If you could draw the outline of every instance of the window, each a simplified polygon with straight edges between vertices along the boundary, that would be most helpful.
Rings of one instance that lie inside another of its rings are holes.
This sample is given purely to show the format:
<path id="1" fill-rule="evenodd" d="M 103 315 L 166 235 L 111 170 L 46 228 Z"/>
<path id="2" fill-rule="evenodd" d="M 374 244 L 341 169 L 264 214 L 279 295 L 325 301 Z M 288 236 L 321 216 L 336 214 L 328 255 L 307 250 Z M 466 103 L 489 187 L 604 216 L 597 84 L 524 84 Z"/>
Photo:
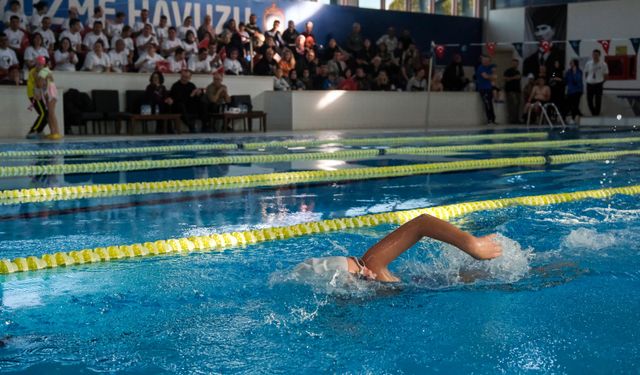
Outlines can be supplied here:
<path id="1" fill-rule="evenodd" d="M 451 15 L 452 13 L 452 8 L 453 0 L 435 0 L 435 14 Z"/>
<path id="2" fill-rule="evenodd" d="M 475 17 L 476 15 L 476 4 L 477 0 L 457 0 L 457 15 L 460 16 Z"/>
<path id="3" fill-rule="evenodd" d="M 385 0 L 385 8 L 386 10 L 405 11 L 406 9 L 406 1 L 404 0 Z"/>
<path id="4" fill-rule="evenodd" d="M 380 9 L 381 5 L 381 1 L 379 0 L 359 0 L 357 5 L 361 8 L 378 9 Z"/>

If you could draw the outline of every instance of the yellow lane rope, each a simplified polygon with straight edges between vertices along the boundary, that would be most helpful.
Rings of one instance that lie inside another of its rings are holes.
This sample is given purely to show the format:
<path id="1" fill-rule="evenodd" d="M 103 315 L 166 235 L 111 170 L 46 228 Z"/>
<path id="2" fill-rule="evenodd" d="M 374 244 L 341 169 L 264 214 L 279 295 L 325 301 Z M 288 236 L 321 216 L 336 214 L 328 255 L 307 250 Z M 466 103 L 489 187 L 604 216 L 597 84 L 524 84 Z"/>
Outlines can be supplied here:
<path id="1" fill-rule="evenodd" d="M 393 155 L 440 155 L 454 152 L 469 151 L 508 150 L 540 148 L 550 148 L 577 145 L 598 145 L 620 143 L 631 143 L 640 141 L 640 137 L 632 137 L 628 138 L 586 139 L 568 140 L 506 143 L 473 145 L 454 145 L 434 147 L 414 147 L 396 148 L 381 150 L 350 150 L 331 152 L 296 153 L 261 155 L 243 155 L 216 157 L 166 159 L 162 160 L 143 160 L 108 162 L 15 166 L 8 166 L 0 167 L 0 177 L 8 177 L 76 173 L 97 173 L 187 167 L 239 163 L 264 163 L 303 160 L 318 160 L 325 159 L 352 160 L 362 158 L 369 158 L 384 154 Z"/>
<path id="2" fill-rule="evenodd" d="M 194 144 L 180 145 L 110 148 L 74 149 L 61 149 L 0 152 L 0 157 L 48 156 L 67 155 L 99 155 L 123 153 L 148 153 L 194 151 L 233 150 L 240 148 L 251 150 L 282 147 L 307 147 L 329 145 L 357 146 L 378 145 L 382 146 L 431 142 L 436 143 L 485 140 L 497 140 L 531 138 L 547 138 L 547 132 L 533 132 L 531 133 L 517 133 L 439 136 L 396 137 L 343 139 L 329 140 L 295 140 L 247 143 L 218 144 Z"/>
<path id="3" fill-rule="evenodd" d="M 174 180 L 146 182 L 88 185 L 7 190 L 0 191 L 0 205 L 107 197 L 163 193 L 200 191 L 208 191 L 246 187 L 288 185 L 286 184 L 332 181 L 356 180 L 408 176 L 424 174 L 512 167 L 535 166 L 542 166 L 548 163 L 557 164 L 607 160 L 630 155 L 640 155 L 640 150 L 558 155 L 531 157 L 486 159 L 381 167 L 374 167 L 318 171 L 287 172 L 184 180 Z"/>
<path id="4" fill-rule="evenodd" d="M 263 242 L 336 231 L 350 228 L 369 227 L 385 224 L 402 224 L 422 214 L 428 214 L 446 220 L 478 211 L 493 210 L 514 206 L 538 206 L 562 203 L 592 198 L 599 199 L 607 198 L 617 194 L 632 195 L 640 194 L 640 185 L 622 187 L 582 191 L 468 202 L 442 206 L 416 209 L 319 221 L 287 226 L 208 235 L 178 238 L 126 245 L 102 247 L 65 252 L 48 253 L 39 257 L 35 256 L 21 257 L 12 260 L 6 259 L 0 260 L 0 274 L 28 271 L 33 271 L 56 267 L 108 261 L 164 254 L 185 254 L 195 251 L 216 251 Z"/>

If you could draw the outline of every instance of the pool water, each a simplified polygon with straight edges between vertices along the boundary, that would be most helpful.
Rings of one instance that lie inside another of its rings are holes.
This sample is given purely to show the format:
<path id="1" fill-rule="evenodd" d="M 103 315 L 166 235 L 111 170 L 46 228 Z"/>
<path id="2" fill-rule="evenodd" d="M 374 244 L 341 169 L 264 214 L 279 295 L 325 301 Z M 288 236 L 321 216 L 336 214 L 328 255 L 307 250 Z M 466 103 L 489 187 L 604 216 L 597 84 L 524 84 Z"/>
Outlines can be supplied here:
<path id="1" fill-rule="evenodd" d="M 391 224 L 258 244 L 224 251 L 161 256 L 4 275 L 0 275 L 0 372 L 40 374 L 47 373 L 345 373 L 638 373 L 640 367 L 640 259 L 640 204 L 636 196 L 618 196 L 548 206 L 520 207 L 473 213 L 453 222 L 477 235 L 499 232 L 505 255 L 492 261 L 478 262 L 449 246 L 425 239 L 390 266 L 403 282 L 394 286 L 349 279 L 300 279 L 290 271 L 305 258 L 332 255 L 359 255 L 394 228 Z M 0 258 L 4 258 L 224 232 L 478 200 L 639 184 L 638 156 L 611 160 L 526 168 L 508 168 L 356 181 L 332 182 L 183 193 L 155 194 L 0 206 Z M 565 150 L 499 151 L 434 157 L 398 156 L 339 162 L 317 161 L 221 166 L 83 175 L 2 178 L 3 188 L 173 179 L 282 171 L 423 163 L 431 161 L 635 149 L 633 143 L 603 147 L 575 147 Z M 633 136 L 629 134 L 551 134 L 557 138 Z"/>

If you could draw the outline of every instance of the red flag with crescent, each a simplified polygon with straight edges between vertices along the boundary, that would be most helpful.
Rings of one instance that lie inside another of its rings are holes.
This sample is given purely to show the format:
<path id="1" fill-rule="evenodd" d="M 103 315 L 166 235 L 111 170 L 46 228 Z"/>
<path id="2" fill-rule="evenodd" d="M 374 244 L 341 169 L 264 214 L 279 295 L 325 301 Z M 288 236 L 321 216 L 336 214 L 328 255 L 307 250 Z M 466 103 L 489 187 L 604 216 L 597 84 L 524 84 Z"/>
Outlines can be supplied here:
<path id="1" fill-rule="evenodd" d="M 610 42 L 610 40 L 598 40 L 598 43 L 601 44 L 604 50 L 607 55 L 609 54 Z"/>
<path id="2" fill-rule="evenodd" d="M 488 53 L 491 57 L 492 56 L 495 54 L 496 48 L 496 43 L 494 42 L 487 42 L 485 45 Z"/>
<path id="3" fill-rule="evenodd" d="M 438 45 L 435 47 L 435 51 L 436 57 L 440 59 L 444 57 L 445 51 L 445 46 L 443 45 Z"/>

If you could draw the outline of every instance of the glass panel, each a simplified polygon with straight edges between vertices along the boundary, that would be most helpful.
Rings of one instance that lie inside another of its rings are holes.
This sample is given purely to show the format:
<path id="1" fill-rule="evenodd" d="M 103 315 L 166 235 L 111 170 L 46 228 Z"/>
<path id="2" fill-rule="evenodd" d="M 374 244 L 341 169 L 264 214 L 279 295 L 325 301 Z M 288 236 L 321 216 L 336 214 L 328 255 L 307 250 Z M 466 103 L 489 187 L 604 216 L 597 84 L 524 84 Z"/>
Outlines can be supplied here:
<path id="1" fill-rule="evenodd" d="M 476 17 L 475 10 L 476 0 L 457 0 L 457 15 L 462 16 L 472 17 Z"/>
<path id="2" fill-rule="evenodd" d="M 426 12 L 425 5 L 425 1 L 428 1 L 426 0 L 409 0 L 410 2 L 410 11 L 413 12 Z"/>
<path id="3" fill-rule="evenodd" d="M 359 0 L 357 5 L 361 8 L 377 9 L 381 9 L 380 8 L 381 3 L 380 0 Z"/>
<path id="4" fill-rule="evenodd" d="M 435 3 L 435 13 L 437 14 L 450 15 L 452 14 L 452 0 L 436 0 Z"/>
<path id="5" fill-rule="evenodd" d="M 404 11 L 406 10 L 406 1 L 404 0 L 385 0 L 385 9 L 389 10 Z"/>

